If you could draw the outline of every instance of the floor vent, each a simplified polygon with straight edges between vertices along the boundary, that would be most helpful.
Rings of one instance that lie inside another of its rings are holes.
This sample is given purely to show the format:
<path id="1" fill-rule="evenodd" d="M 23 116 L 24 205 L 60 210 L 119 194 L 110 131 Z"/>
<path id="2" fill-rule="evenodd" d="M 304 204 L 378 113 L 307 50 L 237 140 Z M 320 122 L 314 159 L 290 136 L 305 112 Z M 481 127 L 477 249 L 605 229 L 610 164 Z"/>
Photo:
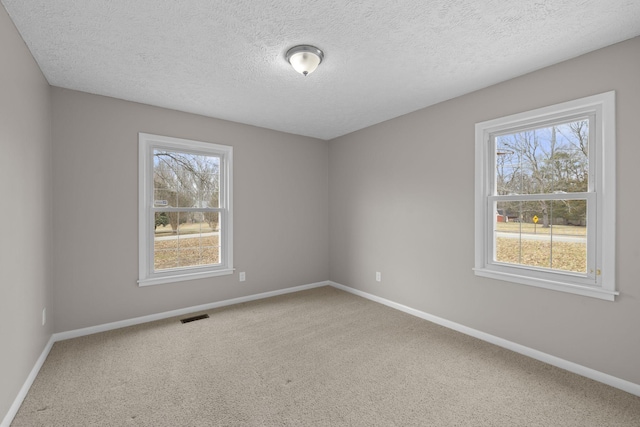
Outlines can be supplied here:
<path id="1" fill-rule="evenodd" d="M 204 319 L 209 318 L 209 315 L 207 314 L 202 314 L 204 315 L 200 315 L 187 318 L 183 319 L 180 320 L 182 324 Z"/>

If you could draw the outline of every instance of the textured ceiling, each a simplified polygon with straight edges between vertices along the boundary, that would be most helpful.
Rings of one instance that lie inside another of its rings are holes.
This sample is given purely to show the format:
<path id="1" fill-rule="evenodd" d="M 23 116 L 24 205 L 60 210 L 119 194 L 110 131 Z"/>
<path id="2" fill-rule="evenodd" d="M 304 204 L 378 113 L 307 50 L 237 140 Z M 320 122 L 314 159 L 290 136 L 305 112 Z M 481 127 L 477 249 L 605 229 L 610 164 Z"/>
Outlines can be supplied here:
<path id="1" fill-rule="evenodd" d="M 640 35 L 640 0 L 233 0 L 1 0 L 51 85 L 235 121 L 292 133 L 330 139 L 570 58 Z M 325 51 L 325 59 L 313 75 L 305 77 L 293 71 L 284 58 L 285 51 L 296 44 L 313 44 Z"/>

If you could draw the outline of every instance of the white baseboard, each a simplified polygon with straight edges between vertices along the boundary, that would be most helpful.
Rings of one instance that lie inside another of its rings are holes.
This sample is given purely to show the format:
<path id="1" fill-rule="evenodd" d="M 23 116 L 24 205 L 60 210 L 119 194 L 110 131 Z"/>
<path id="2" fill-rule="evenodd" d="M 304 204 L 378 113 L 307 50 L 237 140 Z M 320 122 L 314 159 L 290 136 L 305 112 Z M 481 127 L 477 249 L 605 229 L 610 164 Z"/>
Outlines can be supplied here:
<path id="1" fill-rule="evenodd" d="M 326 281 L 268 292 L 211 303 L 149 315 L 100 325 L 63 332 L 54 334 L 55 341 L 59 341 L 93 334 L 154 321 L 213 309 L 217 308 L 286 294 L 324 286 L 329 286 L 330 282 Z"/>
<path id="2" fill-rule="evenodd" d="M 611 386 L 640 397 L 640 385 L 618 378 L 536 350 L 465 326 L 362 291 L 330 281 L 325 281 L 242 297 L 206 304 L 145 316 L 110 323 L 53 334 L 44 349 L 2 422 L 0 427 L 9 427 L 55 342 L 135 325 L 222 307 L 306 290 L 324 286 L 330 286 L 362 297 L 448 328 L 482 340 L 577 374 Z"/>
<path id="3" fill-rule="evenodd" d="M 35 364 L 22 387 L 21 388 L 17 396 L 3 420 L 0 424 L 0 427 L 9 427 L 18 411 L 28 392 L 46 359 L 55 341 L 52 335 L 40 356 L 37 360 Z"/>
<path id="4" fill-rule="evenodd" d="M 622 390 L 640 397 L 640 385 L 601 372 L 557 357 L 495 336 L 412 308 L 368 293 L 333 282 L 329 282 L 331 286 L 398 310 L 448 328 L 535 359 L 568 371 Z"/>
<path id="5" fill-rule="evenodd" d="M 302 291 L 319 287 L 332 285 L 331 282 L 325 281 L 294 287 L 247 296 L 170 311 L 89 327 L 53 334 L 48 342 L 13 403 L 0 425 L 0 427 L 9 427 L 20 407 L 55 342 L 135 325 L 193 313 L 246 302 Z"/>

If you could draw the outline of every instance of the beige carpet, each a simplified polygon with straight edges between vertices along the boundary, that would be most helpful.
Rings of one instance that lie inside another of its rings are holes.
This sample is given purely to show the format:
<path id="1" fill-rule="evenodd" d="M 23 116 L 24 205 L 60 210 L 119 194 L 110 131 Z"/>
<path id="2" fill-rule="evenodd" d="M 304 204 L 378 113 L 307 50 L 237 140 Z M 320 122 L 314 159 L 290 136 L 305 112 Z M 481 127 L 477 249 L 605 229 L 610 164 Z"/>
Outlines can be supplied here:
<path id="1" fill-rule="evenodd" d="M 56 343 L 11 426 L 438 426 L 640 426 L 640 398 L 330 287 L 326 287 L 210 311 L 210 318 L 184 324 L 174 318 Z"/>

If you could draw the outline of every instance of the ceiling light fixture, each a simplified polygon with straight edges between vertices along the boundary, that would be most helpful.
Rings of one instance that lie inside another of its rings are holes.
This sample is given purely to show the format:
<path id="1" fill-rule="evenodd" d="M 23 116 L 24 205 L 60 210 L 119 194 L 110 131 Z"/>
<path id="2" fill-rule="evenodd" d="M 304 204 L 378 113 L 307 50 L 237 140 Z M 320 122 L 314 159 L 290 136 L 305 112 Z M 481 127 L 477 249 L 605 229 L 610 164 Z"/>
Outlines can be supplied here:
<path id="1" fill-rule="evenodd" d="M 286 59 L 296 71 L 306 76 L 314 71 L 322 61 L 324 56 L 323 52 L 319 49 L 313 46 L 307 45 L 298 45 L 288 50 L 286 54 Z"/>

